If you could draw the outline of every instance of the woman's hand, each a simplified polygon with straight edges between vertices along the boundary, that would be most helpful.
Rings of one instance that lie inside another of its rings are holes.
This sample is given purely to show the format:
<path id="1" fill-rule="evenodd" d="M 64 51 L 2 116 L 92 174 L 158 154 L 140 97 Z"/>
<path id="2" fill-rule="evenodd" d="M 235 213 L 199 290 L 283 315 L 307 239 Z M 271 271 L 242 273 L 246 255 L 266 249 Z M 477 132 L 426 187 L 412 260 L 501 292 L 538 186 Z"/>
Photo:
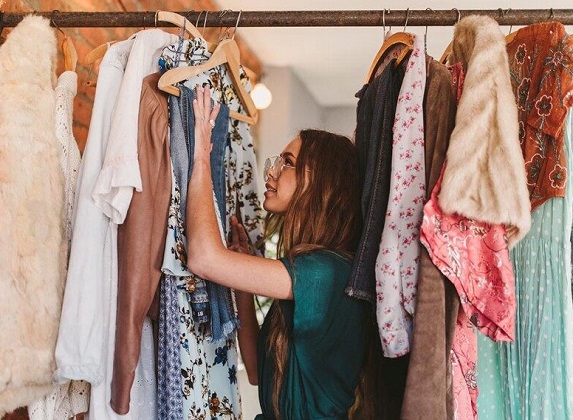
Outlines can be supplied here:
<path id="1" fill-rule="evenodd" d="M 212 146 L 211 141 L 211 132 L 215 125 L 216 118 L 220 108 L 220 104 L 216 102 L 213 108 L 211 106 L 211 94 L 209 86 L 202 87 L 198 85 L 195 87 L 196 97 L 193 101 L 193 107 L 195 119 L 195 141 L 194 160 L 206 159 L 209 162 Z"/>
<path id="2" fill-rule="evenodd" d="M 237 217 L 233 215 L 231 218 L 231 241 L 228 245 L 228 249 L 241 253 L 248 254 L 253 254 L 251 247 L 249 245 L 248 238 L 245 230 L 242 224 L 239 223 Z"/>

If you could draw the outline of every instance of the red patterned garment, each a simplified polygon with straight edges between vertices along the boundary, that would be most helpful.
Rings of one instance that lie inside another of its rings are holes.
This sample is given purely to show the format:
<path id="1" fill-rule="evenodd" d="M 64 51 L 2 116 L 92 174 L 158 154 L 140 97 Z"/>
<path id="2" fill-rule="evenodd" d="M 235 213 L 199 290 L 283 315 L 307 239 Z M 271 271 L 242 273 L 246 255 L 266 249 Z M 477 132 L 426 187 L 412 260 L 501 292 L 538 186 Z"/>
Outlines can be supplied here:
<path id="1" fill-rule="evenodd" d="M 457 319 L 450 360 L 452 368 L 452 384 L 454 401 L 455 405 L 454 408 L 455 418 L 459 420 L 474 419 L 478 417 L 477 407 L 478 391 L 476 375 L 477 351 L 477 337 L 474 326 L 468 318 L 464 311 L 460 309 Z"/>
<path id="2" fill-rule="evenodd" d="M 454 285 L 460 297 L 461 306 L 457 321 L 451 355 L 455 409 L 456 416 L 460 419 L 477 419 L 477 402 L 478 390 L 475 378 L 477 355 L 477 338 L 475 328 L 494 340 L 510 341 L 514 339 L 516 303 L 513 271 L 510 259 L 506 231 L 504 225 L 493 225 L 471 219 L 455 214 L 444 214 L 438 204 L 438 198 L 447 161 L 424 209 L 424 214 L 420 236 L 421 243 L 426 247 L 433 262 Z M 459 100 L 463 87 L 464 75 L 461 63 L 450 67 L 454 89 Z"/>
<path id="3" fill-rule="evenodd" d="M 424 209 L 424 216 L 422 226 L 421 241 L 428 250 L 433 262 L 454 285 L 460 298 L 461 307 L 473 324 L 484 334 L 496 341 L 513 341 L 514 335 L 516 305 L 513 269 L 510 260 L 505 227 L 472 220 L 456 214 L 449 215 L 442 212 L 438 204 L 438 196 L 443 178 L 443 170 Z"/>
<path id="4" fill-rule="evenodd" d="M 517 31 L 513 39 L 507 46 L 512 87 L 515 93 L 518 110 L 520 141 L 524 157 L 532 210 L 551 197 L 564 197 L 567 172 L 566 158 L 564 150 L 564 126 L 568 109 L 573 103 L 571 93 L 573 89 L 573 40 L 567 33 L 564 26 L 558 22 L 547 22 L 528 26 Z"/>

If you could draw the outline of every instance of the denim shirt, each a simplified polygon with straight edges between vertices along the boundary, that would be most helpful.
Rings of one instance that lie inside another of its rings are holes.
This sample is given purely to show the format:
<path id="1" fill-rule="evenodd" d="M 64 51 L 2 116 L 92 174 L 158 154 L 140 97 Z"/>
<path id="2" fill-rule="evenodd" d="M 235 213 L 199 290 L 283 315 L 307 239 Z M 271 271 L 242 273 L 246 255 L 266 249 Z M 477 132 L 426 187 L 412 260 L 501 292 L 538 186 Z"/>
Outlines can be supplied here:
<path id="1" fill-rule="evenodd" d="M 404 75 L 404 71 L 401 66 L 396 67 L 394 58 L 372 83 L 363 87 L 356 95 L 359 99 L 357 111 L 356 145 L 359 157 L 360 173 L 363 184 L 361 202 L 361 207 L 364 223 L 346 292 L 350 296 L 375 303 L 375 267 L 388 201 L 391 171 L 392 139 L 392 132 L 398 96 Z"/>
<path id="2" fill-rule="evenodd" d="M 192 106 L 194 91 L 181 84 L 180 89 L 181 94 L 180 98 L 170 97 L 171 113 L 171 155 L 175 177 L 181 191 L 180 208 L 181 218 L 185 224 L 187 196 L 187 186 L 193 170 L 195 119 Z M 195 291 L 190 294 L 194 320 L 201 323 L 207 323 L 212 334 L 212 340 L 217 341 L 228 336 L 238 327 L 238 321 L 236 317 L 228 288 L 207 281 L 197 280 Z M 227 143 L 229 120 L 229 108 L 222 103 L 212 133 L 213 148 L 210 155 L 212 171 L 212 180 L 217 206 L 216 210 L 224 232 L 224 226 L 225 202 L 225 175 L 223 162 Z"/>

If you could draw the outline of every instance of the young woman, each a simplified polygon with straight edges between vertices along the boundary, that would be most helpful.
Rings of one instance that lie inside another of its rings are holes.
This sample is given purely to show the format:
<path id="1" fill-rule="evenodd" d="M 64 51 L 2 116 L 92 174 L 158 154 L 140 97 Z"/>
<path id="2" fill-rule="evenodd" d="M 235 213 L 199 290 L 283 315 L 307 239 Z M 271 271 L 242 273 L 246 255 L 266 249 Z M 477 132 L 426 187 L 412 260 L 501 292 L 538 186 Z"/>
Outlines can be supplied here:
<path id="1" fill-rule="evenodd" d="M 210 135 L 219 107 L 211 107 L 209 88 L 197 87 L 193 106 L 196 119 L 194 165 L 188 191 L 194 198 L 187 205 L 188 267 L 200 276 L 239 291 L 237 298 L 242 327 L 239 333 L 240 343 L 251 381 L 253 369 L 258 371 L 259 397 L 263 413 L 256 419 L 348 419 L 348 411 L 353 404 L 365 353 L 367 304 L 344 294 L 351 267 L 351 258 L 360 234 L 359 186 L 356 150 L 348 138 L 322 131 L 304 130 L 288 144 L 280 156 L 267 162 L 265 169 L 266 188 L 264 206 L 267 211 L 267 234 L 279 233 L 278 251 L 283 258 L 275 260 L 248 255 L 247 235 L 234 217 L 232 221 L 233 241 L 228 249 L 221 243 L 212 197 L 210 158 Z M 251 294 L 275 298 L 259 334 Z"/>

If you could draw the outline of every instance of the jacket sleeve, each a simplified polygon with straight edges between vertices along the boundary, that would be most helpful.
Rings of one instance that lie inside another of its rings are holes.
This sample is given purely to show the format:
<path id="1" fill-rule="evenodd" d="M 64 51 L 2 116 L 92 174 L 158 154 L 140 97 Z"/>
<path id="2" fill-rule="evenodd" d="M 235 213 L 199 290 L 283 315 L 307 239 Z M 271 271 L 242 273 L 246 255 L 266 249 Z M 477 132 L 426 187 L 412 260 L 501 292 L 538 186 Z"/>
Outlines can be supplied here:
<path id="1" fill-rule="evenodd" d="M 142 180 L 142 191 L 134 193 L 125 221 L 118 228 L 118 295 L 117 318 L 113 373 L 111 388 L 111 408 L 120 415 L 129 412 L 130 392 L 140 354 L 140 346 L 144 319 L 152 304 L 160 280 L 167 230 L 167 223 L 171 189 L 171 176 L 168 134 L 168 114 L 166 97 L 157 90 L 158 73 L 145 78 L 141 96 L 138 129 L 138 156 Z"/>

